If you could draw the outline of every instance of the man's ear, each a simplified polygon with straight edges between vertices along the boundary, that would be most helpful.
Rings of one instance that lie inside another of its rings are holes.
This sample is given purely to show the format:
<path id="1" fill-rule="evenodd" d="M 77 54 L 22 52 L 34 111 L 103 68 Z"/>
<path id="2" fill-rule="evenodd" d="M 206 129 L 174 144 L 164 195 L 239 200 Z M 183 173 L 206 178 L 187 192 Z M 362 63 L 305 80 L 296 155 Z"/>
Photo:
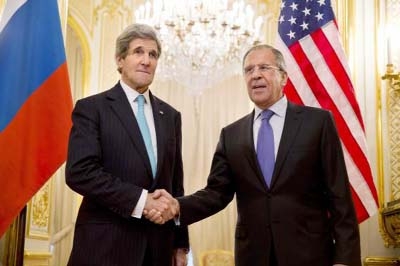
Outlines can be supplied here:
<path id="1" fill-rule="evenodd" d="M 118 67 L 122 66 L 121 65 L 121 62 L 122 58 L 123 57 L 117 56 L 115 57 L 115 61 Z"/>
<path id="2" fill-rule="evenodd" d="M 283 74 L 282 72 L 282 76 L 281 85 L 282 87 L 286 85 L 287 83 L 288 76 L 286 72 L 284 72 Z"/>

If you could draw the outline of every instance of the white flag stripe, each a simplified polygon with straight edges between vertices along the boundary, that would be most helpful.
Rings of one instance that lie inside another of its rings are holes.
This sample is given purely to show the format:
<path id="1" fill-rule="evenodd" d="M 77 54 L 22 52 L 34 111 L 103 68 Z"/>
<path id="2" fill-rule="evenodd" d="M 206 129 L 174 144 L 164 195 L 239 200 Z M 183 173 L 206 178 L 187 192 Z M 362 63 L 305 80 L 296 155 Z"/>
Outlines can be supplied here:
<path id="1" fill-rule="evenodd" d="M 376 211 L 376 204 L 373 196 L 369 188 L 367 183 L 363 177 L 357 166 L 346 148 L 342 143 L 343 150 L 348 174 L 350 178 L 350 182 L 353 188 L 362 202 L 367 211 L 369 215 L 373 215 Z M 321 70 L 323 71 L 317 71 L 317 73 L 320 78 L 326 76 L 322 73 L 329 73 L 331 79 L 333 78 L 333 82 L 336 86 L 336 90 L 341 91 L 341 89 L 331 74 L 331 73 L 325 64 L 323 70 L 321 67 L 317 67 L 313 64 L 316 70 Z M 355 137 L 353 131 L 351 132 L 356 139 L 360 146 L 365 146 L 361 143 L 363 143 L 364 137 L 362 129 L 359 125 L 358 120 L 352 119 L 356 121 L 356 125 L 358 125 L 358 133 Z M 305 52 L 310 59 L 311 63 L 313 63 L 313 55 L 318 54 L 319 56 L 323 56 L 318 52 L 310 53 L 303 48 Z M 304 91 L 312 93 L 312 99 L 316 99 L 314 95 L 311 90 L 307 89 Z M 303 95 L 304 90 L 299 89 L 297 92 Z M 338 106 L 339 111 L 345 108 Z M 347 99 L 344 95 L 338 97 Z M 304 104 L 309 105 L 303 98 Z M 320 107 L 320 105 L 316 103 L 315 107 Z M 347 110 L 347 112 L 354 113 L 351 108 L 351 111 Z M 327 86 L 324 84 L 328 88 L 334 84 Z M 324 79 L 320 81 L 324 83 Z M 349 117 L 343 116 L 347 119 Z M 310 47 L 309 43 L 307 47 Z M 344 116 L 343 112 L 341 115 Z M 311 38 L 311 42 L 313 42 Z M 298 88 L 296 84 L 296 88 Z M 347 106 L 351 105 L 347 104 Z M 351 117 L 354 118 L 355 116 Z"/>
<path id="2" fill-rule="evenodd" d="M 349 67 L 347 58 L 342 47 L 343 47 L 340 38 L 340 36 L 338 36 L 338 31 L 336 26 L 333 22 L 333 21 L 328 23 L 323 27 L 321 28 L 330 43 L 339 59 L 346 72 L 348 77 L 350 78 L 351 77 L 350 72 L 351 74 Z M 335 36 L 338 38 L 333 38 L 333 36 Z"/>
<path id="3" fill-rule="evenodd" d="M 376 212 L 376 203 L 367 182 L 366 182 L 358 168 L 355 164 L 348 151 L 344 145 L 342 145 L 343 149 L 343 152 L 350 183 L 352 187 L 358 196 L 370 216 L 374 215 Z"/>
<path id="4" fill-rule="evenodd" d="M 1 33 L 3 29 L 8 22 L 14 14 L 27 0 L 8 0 L 6 3 L 3 13 L 0 19 L 0 33 Z"/>
<path id="5" fill-rule="evenodd" d="M 287 95 L 290 100 L 312 106 L 319 107 L 318 99 L 327 108 L 334 112 L 334 114 L 342 144 L 346 166 L 356 202 L 355 203 L 358 221 L 361 222 L 377 212 L 377 196 L 373 178 L 367 155 L 367 146 L 361 113 L 360 113 L 354 89 L 351 80 L 350 70 L 337 26 L 334 12 L 330 3 L 322 4 L 318 1 L 312 1 L 292 1 L 288 3 L 282 0 L 278 29 L 279 36 L 278 41 L 279 47 L 283 52 L 288 65 L 288 74 L 293 87 L 287 87 Z M 307 9 L 307 13 L 300 11 Z M 345 140 L 347 146 L 343 146 Z M 283 49 L 286 45 L 287 49 Z"/>
<path id="6" fill-rule="evenodd" d="M 311 38 L 305 37 L 300 42 L 303 49 L 316 71 L 318 76 L 323 84 L 327 89 L 327 91 L 336 104 L 339 111 L 346 121 L 353 136 L 365 154 L 366 144 L 363 131 L 355 114 L 341 88 L 327 66 L 328 65 L 317 66 L 314 62 L 322 57 L 322 56 L 315 44 Z M 369 214 L 372 215 L 376 212 L 376 204 L 373 196 L 366 182 L 354 161 L 346 148 L 342 144 L 347 169 L 351 184 Z M 321 107 L 320 106 L 311 90 L 309 89 L 306 81 L 295 60 L 291 55 L 290 51 L 286 51 L 285 56 L 286 63 L 291 66 L 288 71 L 290 77 L 295 77 L 292 81 L 302 99 L 304 104 L 311 106 L 309 99 L 312 99 L 314 102 L 312 106 Z M 301 89 L 301 86 L 306 86 L 306 89 Z M 353 114 L 350 120 L 348 114 Z M 354 123 L 350 125 L 349 120 Z M 314 49 L 310 49 L 310 47 L 314 47 Z M 340 93 L 335 93 L 336 91 Z"/>
<path id="7" fill-rule="evenodd" d="M 310 37 L 307 37 L 300 40 L 300 44 L 304 52 L 312 65 L 324 87 L 337 108 L 339 112 L 349 128 L 350 132 L 355 140 L 364 152 L 366 149 L 365 142 L 360 140 L 364 138 L 363 129 L 351 105 L 335 77 L 326 64 L 320 62 L 325 62 L 323 57 L 318 48 Z"/>
<path id="8" fill-rule="evenodd" d="M 340 36 L 338 36 L 338 31 L 336 26 L 333 22 L 329 22 L 325 27 L 321 27 L 324 33 L 334 50 L 347 74 L 350 80 L 350 74 L 349 65 L 347 64 L 347 60 L 341 41 Z M 365 133 L 360 122 L 358 122 L 361 129 L 360 130 L 352 131 L 352 134 L 357 141 L 366 158 L 368 158 L 367 153 L 368 149 L 367 142 L 365 137 Z M 333 38 L 334 35 L 338 38 Z"/>
<path id="9" fill-rule="evenodd" d="M 309 88 L 309 86 L 302 72 L 287 46 L 285 45 L 278 34 L 277 41 L 277 47 L 284 55 L 287 68 L 288 75 L 301 99 L 304 104 L 310 106 L 317 107 L 321 108 L 315 96 Z"/>

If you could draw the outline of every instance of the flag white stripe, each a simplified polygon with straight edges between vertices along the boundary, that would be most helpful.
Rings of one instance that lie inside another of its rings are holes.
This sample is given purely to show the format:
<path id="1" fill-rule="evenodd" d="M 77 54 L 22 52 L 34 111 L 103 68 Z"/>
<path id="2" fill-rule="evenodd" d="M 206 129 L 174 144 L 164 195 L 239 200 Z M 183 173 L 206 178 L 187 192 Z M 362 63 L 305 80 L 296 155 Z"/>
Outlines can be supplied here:
<path id="1" fill-rule="evenodd" d="M 301 40 L 300 44 L 306 55 L 309 59 L 322 83 L 333 100 L 342 116 L 345 120 L 354 138 L 365 155 L 366 145 L 364 132 L 352 108 L 337 81 L 329 69 L 326 64 L 318 65 L 315 62 L 319 60 L 324 60 L 321 55 L 312 38 L 306 37 Z M 350 183 L 369 215 L 371 216 L 376 213 L 376 203 L 367 182 L 366 181 L 346 148 L 342 142 L 343 152 Z M 312 91 L 309 87 L 302 72 L 287 46 L 286 46 L 278 35 L 277 48 L 284 54 L 288 69 L 288 74 L 304 104 L 310 106 L 321 107 Z M 336 42 L 331 42 L 338 55 L 344 55 L 341 48 L 337 46 Z M 343 64 L 341 56 L 338 56 Z M 354 115 L 349 116 L 350 113 Z"/>
<path id="2" fill-rule="evenodd" d="M 315 44 L 312 38 L 306 37 L 301 40 L 300 44 L 303 50 L 313 67 L 316 72 L 318 77 L 322 83 L 330 97 L 336 106 L 339 112 L 345 121 L 349 128 L 350 132 L 360 148 L 364 151 L 366 150 L 365 142 L 361 140 L 365 138 L 363 129 L 351 105 L 343 91 L 332 72 L 330 70 L 327 64 L 324 63 L 324 59 L 318 48 Z"/>
<path id="3" fill-rule="evenodd" d="M 3 13 L 0 19 L 0 31 L 1 33 L 5 26 L 14 14 L 27 0 L 8 0 L 6 3 Z"/>
<path id="4" fill-rule="evenodd" d="M 321 108 L 315 96 L 309 88 L 308 84 L 302 72 L 294 58 L 291 52 L 281 39 L 278 34 L 277 41 L 277 47 L 282 53 L 284 55 L 287 68 L 288 75 L 301 99 L 304 104 L 310 106 L 317 107 Z"/>
<path id="5" fill-rule="evenodd" d="M 348 151 L 342 143 L 344 157 L 346 164 L 347 171 L 349 178 L 350 183 L 352 187 L 358 196 L 363 205 L 370 216 L 374 215 L 377 211 L 376 207 L 376 203 L 373 195 L 365 179 L 354 162 Z"/>
<path id="6" fill-rule="evenodd" d="M 333 21 L 328 23 L 323 27 L 321 28 L 327 38 L 327 39 L 333 48 L 340 61 L 346 72 L 348 77 L 351 78 L 349 66 L 347 62 L 347 58 L 344 52 L 343 46 L 336 26 L 333 22 Z M 337 38 L 333 38 L 334 35 Z"/>

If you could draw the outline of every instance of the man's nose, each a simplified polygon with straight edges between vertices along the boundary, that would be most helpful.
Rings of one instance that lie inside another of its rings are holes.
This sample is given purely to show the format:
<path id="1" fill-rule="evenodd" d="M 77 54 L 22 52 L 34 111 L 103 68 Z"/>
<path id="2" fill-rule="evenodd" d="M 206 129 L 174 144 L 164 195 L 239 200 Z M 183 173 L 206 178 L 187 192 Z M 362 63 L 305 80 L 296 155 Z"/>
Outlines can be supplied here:
<path id="1" fill-rule="evenodd" d="M 142 64 L 147 65 L 150 63 L 150 56 L 148 54 L 144 54 L 141 61 Z"/>
<path id="2" fill-rule="evenodd" d="M 257 66 L 256 69 L 255 67 L 251 74 L 251 78 L 253 79 L 257 79 L 261 78 L 261 72 Z"/>

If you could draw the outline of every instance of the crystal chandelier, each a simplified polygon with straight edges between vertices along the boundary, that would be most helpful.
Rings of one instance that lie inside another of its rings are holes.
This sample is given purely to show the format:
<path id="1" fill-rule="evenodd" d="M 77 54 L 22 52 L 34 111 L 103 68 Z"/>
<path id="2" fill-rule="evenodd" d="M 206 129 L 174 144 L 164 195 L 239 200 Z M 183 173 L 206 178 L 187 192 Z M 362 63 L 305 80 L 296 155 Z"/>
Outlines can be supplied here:
<path id="1" fill-rule="evenodd" d="M 147 1 L 135 11 L 136 22 L 148 24 L 154 27 L 158 32 L 163 48 L 157 71 L 157 78 L 165 80 L 174 80 L 184 86 L 191 93 L 195 95 L 201 94 L 203 90 L 212 86 L 225 79 L 241 72 L 241 62 L 244 52 L 253 45 L 259 43 L 262 38 L 261 31 L 263 21 L 262 17 L 254 18 L 254 12 L 250 5 L 246 5 L 243 1 L 232 1 L 229 9 L 228 0 L 193 0 L 189 1 L 171 0 L 153 0 L 153 2 Z"/>

